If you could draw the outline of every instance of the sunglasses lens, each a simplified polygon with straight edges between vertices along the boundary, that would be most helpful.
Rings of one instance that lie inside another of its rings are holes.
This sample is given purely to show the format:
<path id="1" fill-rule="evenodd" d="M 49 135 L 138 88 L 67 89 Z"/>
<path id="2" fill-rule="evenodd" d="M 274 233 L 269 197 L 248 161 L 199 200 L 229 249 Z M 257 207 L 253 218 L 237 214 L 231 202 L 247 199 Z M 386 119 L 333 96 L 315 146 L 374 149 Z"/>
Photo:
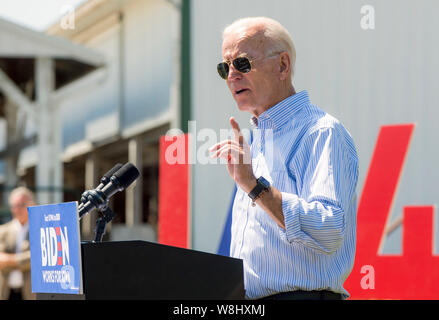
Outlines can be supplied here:
<path id="1" fill-rule="evenodd" d="M 246 73 L 250 72 L 251 68 L 251 65 L 249 59 L 246 57 L 239 57 L 234 60 L 233 63 L 234 66 L 239 72 Z"/>
<path id="2" fill-rule="evenodd" d="M 217 69 L 218 73 L 222 79 L 227 79 L 229 71 L 229 67 L 227 63 L 223 62 L 217 65 Z"/>
<path id="3" fill-rule="evenodd" d="M 235 69 L 242 73 L 247 73 L 251 71 L 251 64 L 248 58 L 246 57 L 239 57 L 234 60 L 233 61 L 233 65 Z M 217 70 L 219 74 L 222 78 L 226 80 L 228 76 L 229 72 L 229 66 L 226 62 L 222 62 L 217 65 Z"/>

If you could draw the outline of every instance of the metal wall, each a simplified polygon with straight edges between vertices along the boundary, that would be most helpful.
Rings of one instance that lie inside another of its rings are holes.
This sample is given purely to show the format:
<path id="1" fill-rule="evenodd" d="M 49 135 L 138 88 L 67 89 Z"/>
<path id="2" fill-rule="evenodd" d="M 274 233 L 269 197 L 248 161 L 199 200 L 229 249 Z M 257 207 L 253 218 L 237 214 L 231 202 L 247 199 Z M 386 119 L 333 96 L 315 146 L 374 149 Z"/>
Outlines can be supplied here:
<path id="1" fill-rule="evenodd" d="M 176 30 L 175 23 L 178 13 L 172 5 L 162 0 L 154 0 L 142 1 L 129 1 L 121 9 L 122 19 L 116 18 L 109 22 L 104 30 L 89 37 L 83 44 L 105 54 L 108 61 L 106 75 L 100 85 L 84 91 L 67 100 L 63 104 L 64 147 L 84 140 L 91 141 L 101 140 L 118 133 L 137 133 L 152 125 L 142 125 L 161 117 L 171 121 L 171 93 L 175 80 Z M 140 125 L 140 130 L 132 130 Z"/>
<path id="2" fill-rule="evenodd" d="M 73 144 L 84 140 L 95 141 L 117 134 L 119 129 L 119 114 L 121 99 L 120 80 L 121 65 L 120 62 L 120 27 L 118 20 L 114 19 L 105 31 L 91 38 L 84 45 L 92 48 L 104 54 L 107 60 L 107 64 L 104 77 L 102 81 L 95 85 L 84 89 L 79 93 L 73 95 L 68 99 L 64 100 L 61 105 L 63 138 L 63 149 L 67 148 Z M 99 125 L 102 123 L 101 119 L 105 120 L 103 125 Z"/>
<path id="3" fill-rule="evenodd" d="M 297 50 L 296 72 L 293 82 L 297 91 L 308 90 L 312 102 L 339 119 L 351 133 L 356 144 L 360 162 L 360 178 L 357 191 L 361 192 L 380 126 L 390 124 L 417 123 L 389 221 L 393 221 L 402 214 L 402 207 L 406 205 L 429 205 L 438 203 L 439 193 L 437 182 L 439 177 L 436 123 L 439 113 L 437 106 L 439 95 L 437 76 L 439 72 L 439 42 L 437 37 L 439 4 L 436 0 L 365 0 L 274 0 L 270 1 L 258 0 L 192 0 L 192 114 L 198 128 L 213 128 L 219 133 L 220 128 L 228 128 L 228 117 L 235 115 L 242 127 L 249 127 L 249 114 L 244 114 L 238 110 L 224 82 L 216 74 L 216 65 L 221 59 L 221 36 L 223 28 L 238 18 L 249 16 L 266 16 L 276 19 L 290 31 Z M 224 166 L 196 164 L 193 169 L 192 230 L 192 245 L 194 249 L 217 252 L 233 188 L 233 183 Z M 401 227 L 385 240 L 383 253 L 401 253 Z M 365 14 L 360 11 L 364 5 L 372 5 L 375 11 L 375 29 L 364 30 L 359 23 Z"/>

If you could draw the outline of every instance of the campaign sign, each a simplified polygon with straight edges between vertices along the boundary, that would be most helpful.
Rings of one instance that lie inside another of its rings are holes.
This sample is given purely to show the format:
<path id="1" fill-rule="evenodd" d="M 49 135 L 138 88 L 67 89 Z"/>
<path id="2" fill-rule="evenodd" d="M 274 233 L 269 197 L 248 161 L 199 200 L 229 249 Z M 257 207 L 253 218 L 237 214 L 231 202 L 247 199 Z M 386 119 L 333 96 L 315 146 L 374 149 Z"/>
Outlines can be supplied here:
<path id="1" fill-rule="evenodd" d="M 79 222 L 77 208 L 77 202 L 68 202 L 65 203 L 28 207 L 29 223 L 29 237 L 31 256 L 31 276 L 32 292 L 41 293 L 82 294 L 82 279 Z"/>

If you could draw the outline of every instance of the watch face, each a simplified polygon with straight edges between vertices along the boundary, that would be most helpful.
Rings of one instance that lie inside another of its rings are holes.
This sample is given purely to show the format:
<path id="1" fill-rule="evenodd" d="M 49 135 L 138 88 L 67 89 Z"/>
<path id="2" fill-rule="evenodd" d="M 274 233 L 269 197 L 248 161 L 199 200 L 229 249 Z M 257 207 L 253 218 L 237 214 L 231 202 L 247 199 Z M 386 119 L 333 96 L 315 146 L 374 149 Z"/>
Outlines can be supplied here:
<path id="1" fill-rule="evenodd" d="M 258 178 L 258 182 L 264 186 L 265 188 L 269 188 L 270 187 L 270 183 L 263 177 L 262 176 Z"/>

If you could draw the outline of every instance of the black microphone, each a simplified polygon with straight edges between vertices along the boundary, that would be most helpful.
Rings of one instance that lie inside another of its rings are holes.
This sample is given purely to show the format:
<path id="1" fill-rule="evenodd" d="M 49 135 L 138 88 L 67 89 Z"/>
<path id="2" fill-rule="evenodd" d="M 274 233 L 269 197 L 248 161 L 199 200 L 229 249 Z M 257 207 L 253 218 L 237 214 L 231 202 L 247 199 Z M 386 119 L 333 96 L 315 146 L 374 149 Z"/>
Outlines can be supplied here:
<path id="1" fill-rule="evenodd" d="M 115 173 L 110 178 L 110 182 L 101 189 L 97 189 L 91 190 L 88 196 L 88 201 L 81 207 L 83 208 L 78 209 L 79 219 L 94 208 L 101 210 L 106 208 L 108 204 L 109 198 L 116 193 L 125 189 L 138 178 L 140 174 L 137 168 L 131 163 L 128 163 L 123 166 Z"/>
<path id="2" fill-rule="evenodd" d="M 95 188 L 99 190 L 100 190 L 110 182 L 110 178 L 122 167 L 122 164 L 118 163 L 114 166 L 114 167 L 104 174 L 100 181 L 100 184 Z M 92 190 L 87 190 L 81 195 L 80 204 L 77 209 L 80 210 L 88 200 L 88 197 L 91 191 Z"/>

